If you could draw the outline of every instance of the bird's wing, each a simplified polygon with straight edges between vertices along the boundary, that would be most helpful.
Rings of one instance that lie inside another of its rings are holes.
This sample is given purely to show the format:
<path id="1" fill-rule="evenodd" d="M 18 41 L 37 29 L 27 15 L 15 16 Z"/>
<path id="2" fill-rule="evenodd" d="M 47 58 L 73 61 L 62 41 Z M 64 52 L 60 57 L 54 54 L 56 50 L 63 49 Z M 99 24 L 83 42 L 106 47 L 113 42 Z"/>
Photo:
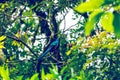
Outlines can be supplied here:
<path id="1" fill-rule="evenodd" d="M 59 41 L 58 37 L 56 40 L 52 42 L 45 52 L 40 55 L 39 59 L 40 59 L 46 55 L 53 47 L 58 46 L 59 42 Z"/>
<path id="2" fill-rule="evenodd" d="M 59 39 L 58 38 L 50 44 L 52 45 L 50 46 L 57 46 L 59 43 Z"/>

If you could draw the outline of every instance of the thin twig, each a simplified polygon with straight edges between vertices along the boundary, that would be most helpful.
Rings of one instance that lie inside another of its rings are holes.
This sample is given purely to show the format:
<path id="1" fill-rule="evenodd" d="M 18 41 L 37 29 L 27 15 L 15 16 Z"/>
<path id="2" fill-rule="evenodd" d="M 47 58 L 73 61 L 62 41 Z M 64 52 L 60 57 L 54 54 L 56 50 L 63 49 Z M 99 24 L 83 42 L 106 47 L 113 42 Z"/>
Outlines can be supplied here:
<path id="1" fill-rule="evenodd" d="M 81 19 L 83 17 L 81 16 L 80 15 L 79 21 L 76 23 L 70 26 L 70 27 L 63 31 L 63 33 L 64 33 L 69 30 L 73 27 L 77 25 Z"/>

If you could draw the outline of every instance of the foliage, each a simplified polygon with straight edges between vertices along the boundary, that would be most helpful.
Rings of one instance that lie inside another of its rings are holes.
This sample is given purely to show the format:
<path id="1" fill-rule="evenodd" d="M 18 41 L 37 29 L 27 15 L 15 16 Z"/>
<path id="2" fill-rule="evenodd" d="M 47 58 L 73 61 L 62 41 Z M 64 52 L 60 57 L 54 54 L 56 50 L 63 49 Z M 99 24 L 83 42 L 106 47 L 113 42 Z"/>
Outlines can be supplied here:
<path id="1" fill-rule="evenodd" d="M 4 69 L 6 68 L 3 66 L 1 66 L 0 69 L 0 79 L 5 80 L 10 80 L 8 68 Z"/>
<path id="2" fill-rule="evenodd" d="M 50 68 L 50 73 L 45 74 L 44 69 L 42 69 L 42 75 L 44 79 L 43 80 L 46 78 L 57 79 L 62 78 L 64 80 L 68 79 L 70 80 L 74 79 L 81 80 L 92 80 L 97 79 L 114 80 L 119 80 L 120 78 L 116 75 L 119 75 L 120 65 L 117 63 L 120 63 L 119 56 L 120 58 L 120 53 L 119 49 L 120 47 L 120 43 L 118 39 L 116 39 L 114 35 L 109 33 L 105 31 L 103 31 L 92 37 L 87 39 L 83 39 L 79 38 L 77 41 L 77 42 L 81 42 L 75 45 L 68 51 L 69 53 L 69 59 L 66 64 L 66 66 L 63 66 L 61 71 L 59 72 L 58 73 L 58 69 L 55 65 L 54 67 L 53 65 L 52 72 Z M 76 57 L 80 56 L 79 57 L 79 58 Z M 79 54 L 78 52 L 79 50 Z"/>
<path id="3" fill-rule="evenodd" d="M 113 79 L 119 80 L 120 78 L 116 75 L 120 74 L 119 71 L 120 73 L 119 69 L 120 65 L 117 63 L 120 63 L 119 56 L 120 58 L 120 53 L 119 49 L 120 47 L 120 43 L 118 39 L 116 39 L 114 35 L 106 32 L 107 31 L 101 32 L 94 36 L 90 38 L 87 38 L 81 46 L 77 47 L 78 45 L 73 46 L 77 48 L 73 49 L 73 50 L 78 49 L 83 52 L 86 57 L 86 63 L 85 61 L 82 67 L 82 68 L 85 72 L 85 73 L 90 75 L 91 76 L 87 79 L 93 80 L 91 79 L 96 79 L 115 80 Z M 72 52 L 73 54 L 73 51 Z M 113 69 L 115 70 L 112 70 Z"/>
<path id="4" fill-rule="evenodd" d="M 3 54 L 1 49 L 5 48 L 4 45 L 4 41 L 3 41 L 6 37 L 5 36 L 1 36 L 0 39 L 0 64 L 1 66 L 4 62 L 5 60 L 5 58 L 4 54 Z"/>
<path id="5" fill-rule="evenodd" d="M 0 49 L 5 48 L 4 46 L 4 42 L 3 41 L 6 37 L 5 36 L 1 36 L 0 39 Z"/>
<path id="6" fill-rule="evenodd" d="M 48 79 L 49 80 L 120 80 L 120 58 L 119 60 L 120 54 L 120 42 L 119 37 L 120 31 L 120 11 L 119 13 L 120 7 L 120 0 L 16 0 L 2 0 L 0 3 L 0 61 L 0 79 L 3 80 L 40 80 L 38 79 L 44 80 Z M 66 22 L 66 17 L 71 9 L 75 10 L 73 19 L 78 23 L 74 24 L 70 24 L 72 25 L 67 29 Z M 55 45 L 50 48 L 49 46 L 57 39 L 61 39 L 57 46 Z M 64 25 L 62 31 L 60 28 L 62 23 Z M 41 54 L 47 51 L 47 52 L 43 57 Z M 103 28 L 105 30 L 99 30 Z M 96 33 L 92 33 L 93 30 Z M 91 36 L 85 36 L 89 34 Z M 38 68 L 38 64 L 40 67 Z M 79 19 L 79 21 L 76 20 Z"/>
<path id="7" fill-rule="evenodd" d="M 60 79 L 64 80 L 68 79 L 71 80 L 75 79 L 80 80 L 88 80 L 87 75 L 83 72 L 85 71 L 80 71 L 79 75 L 76 75 L 73 69 L 74 68 L 71 68 L 70 73 L 68 73 L 64 70 L 68 68 L 64 67 L 63 68 L 59 73 L 58 71 L 58 67 L 53 65 L 52 64 L 52 68 L 48 69 L 50 70 L 50 73 L 45 74 L 44 69 L 42 69 L 42 75 L 41 73 L 42 77 L 42 80 L 50 79 L 54 80 L 55 79 L 62 80 Z"/>
<path id="8" fill-rule="evenodd" d="M 8 67 L 7 66 L 6 70 L 4 66 L 1 66 L 0 69 L 0 79 L 5 80 L 10 80 Z M 27 78 L 27 80 L 38 80 L 38 74 L 37 73 L 35 74 L 30 78 Z M 14 79 L 19 80 L 23 80 L 23 76 L 18 76 Z"/>
<path id="9" fill-rule="evenodd" d="M 89 13 L 89 17 L 85 26 L 85 33 L 86 35 L 90 35 L 90 33 L 94 28 L 99 23 L 101 27 L 105 30 L 106 30 L 110 32 L 114 32 L 117 37 L 120 37 L 118 29 L 120 28 L 119 25 L 120 25 L 119 21 L 120 17 L 119 19 L 120 15 L 119 10 L 120 10 L 119 6 L 120 2 L 119 0 L 113 1 L 115 0 L 109 0 L 111 1 L 107 0 L 102 0 L 96 1 L 98 0 L 90 0 L 85 2 L 81 4 L 79 4 L 76 8 L 75 6 L 75 10 L 81 13 L 89 12 L 87 13 Z M 117 10 L 116 8 L 117 6 Z"/>

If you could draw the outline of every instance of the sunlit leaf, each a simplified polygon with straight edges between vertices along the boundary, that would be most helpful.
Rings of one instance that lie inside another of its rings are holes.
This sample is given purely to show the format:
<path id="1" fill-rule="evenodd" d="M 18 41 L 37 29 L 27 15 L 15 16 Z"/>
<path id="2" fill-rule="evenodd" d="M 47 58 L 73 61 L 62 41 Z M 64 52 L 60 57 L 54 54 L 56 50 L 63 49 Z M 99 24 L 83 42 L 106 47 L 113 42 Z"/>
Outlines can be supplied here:
<path id="1" fill-rule="evenodd" d="M 41 79 L 44 80 L 45 80 L 45 75 L 44 68 L 42 68 Z"/>
<path id="2" fill-rule="evenodd" d="M 21 36 L 19 32 L 18 32 L 14 35 L 18 38 L 22 37 Z"/>
<path id="3" fill-rule="evenodd" d="M 23 11 L 23 16 L 28 17 L 32 17 L 33 13 L 32 10 L 28 10 L 24 12 Z"/>
<path id="4" fill-rule="evenodd" d="M 1 5 L 2 10 L 3 9 L 9 6 L 8 3 L 5 3 Z"/>
<path id="5" fill-rule="evenodd" d="M 83 69 L 85 70 L 87 67 L 92 61 L 93 60 L 89 60 L 84 64 Z"/>
<path id="6" fill-rule="evenodd" d="M 38 77 L 38 73 L 37 73 L 33 75 L 30 80 L 39 80 Z"/>
<path id="7" fill-rule="evenodd" d="M 2 48 L 6 48 L 4 46 L 4 42 L 0 42 L 0 49 Z"/>
<path id="8" fill-rule="evenodd" d="M 0 45 L 0 49 L 5 48 L 3 45 Z"/>
<path id="9" fill-rule="evenodd" d="M 108 32 L 104 31 L 102 32 L 101 32 L 99 36 L 100 36 L 101 40 L 103 37 L 106 37 L 107 33 Z"/>
<path id="10" fill-rule="evenodd" d="M 108 47 L 109 49 L 113 49 L 115 45 L 115 43 L 109 43 Z"/>
<path id="11" fill-rule="evenodd" d="M 96 24 L 99 20 L 103 12 L 101 9 L 97 9 L 99 10 L 95 10 L 95 11 L 91 13 L 85 26 L 85 33 L 86 35 L 90 35 L 91 32 L 94 28 Z"/>
<path id="12" fill-rule="evenodd" d="M 1 42 L 7 37 L 5 36 L 1 36 L 0 39 L 0 49 L 5 48 L 4 46 L 4 42 Z"/>
<path id="13" fill-rule="evenodd" d="M 115 11 L 120 10 L 120 4 L 116 6 L 114 6 L 114 10 L 117 10 Z"/>
<path id="14" fill-rule="evenodd" d="M 17 46 L 19 47 L 20 45 L 20 43 L 15 40 L 12 42 L 12 45 Z"/>
<path id="15" fill-rule="evenodd" d="M 66 52 L 66 54 L 67 56 L 71 54 L 71 50 L 70 50 Z"/>
<path id="16" fill-rule="evenodd" d="M 103 28 L 104 29 L 107 31 L 112 32 L 114 31 L 113 27 L 114 29 L 113 25 L 113 21 L 114 17 L 113 13 L 110 12 L 106 12 L 101 16 L 101 20 L 100 21 Z"/>
<path id="17" fill-rule="evenodd" d="M 98 9 L 104 2 L 104 0 L 90 0 L 88 1 L 83 3 L 78 5 L 78 6 L 74 8 L 75 10 L 81 13 L 93 11 L 96 9 Z"/>
<path id="18" fill-rule="evenodd" d="M 2 65 L 0 68 L 0 76 L 1 76 L 3 80 L 10 80 L 8 68 L 5 69 Z"/>
<path id="19" fill-rule="evenodd" d="M 120 38 L 120 13 L 119 15 L 116 11 L 114 14 L 114 19 L 113 23 L 114 27 L 114 32 L 117 37 Z"/>
<path id="20" fill-rule="evenodd" d="M 7 37 L 5 36 L 1 36 L 0 39 L 1 42 L 3 40 Z"/>
<path id="21" fill-rule="evenodd" d="M 82 80 L 85 79 L 85 74 L 83 70 L 80 71 L 80 75 L 82 79 Z"/>
<path id="22" fill-rule="evenodd" d="M 53 74 L 48 74 L 50 73 L 46 74 L 46 79 L 51 80 L 49 79 L 54 80 L 55 79 Z"/>

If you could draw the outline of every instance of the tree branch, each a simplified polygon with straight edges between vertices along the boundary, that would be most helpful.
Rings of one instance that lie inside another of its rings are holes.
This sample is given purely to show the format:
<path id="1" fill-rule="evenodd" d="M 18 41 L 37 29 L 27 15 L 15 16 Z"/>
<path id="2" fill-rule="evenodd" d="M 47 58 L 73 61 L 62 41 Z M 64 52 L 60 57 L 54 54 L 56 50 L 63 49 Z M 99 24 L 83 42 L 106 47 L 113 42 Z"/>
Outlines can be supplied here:
<path id="1" fill-rule="evenodd" d="M 32 54 L 37 58 L 38 57 L 37 54 L 35 54 L 33 50 L 23 41 L 22 40 L 17 38 L 18 37 L 14 37 L 12 36 L 7 35 L 5 36 L 11 39 L 16 40 L 18 42 L 20 42 L 29 49 Z"/>

